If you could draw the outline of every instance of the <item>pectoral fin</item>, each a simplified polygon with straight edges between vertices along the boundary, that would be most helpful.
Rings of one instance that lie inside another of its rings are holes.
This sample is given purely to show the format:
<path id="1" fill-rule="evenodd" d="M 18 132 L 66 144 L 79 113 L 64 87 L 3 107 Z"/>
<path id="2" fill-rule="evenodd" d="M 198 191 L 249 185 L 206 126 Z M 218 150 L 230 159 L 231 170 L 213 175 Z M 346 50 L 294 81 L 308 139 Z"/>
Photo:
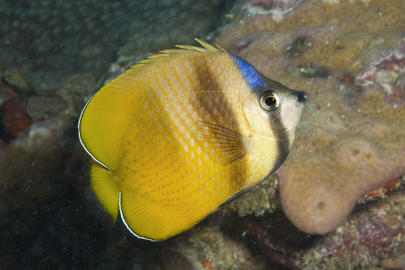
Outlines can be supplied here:
<path id="1" fill-rule="evenodd" d="M 239 159 L 243 158 L 246 154 L 245 148 L 243 144 L 243 136 L 238 132 L 220 125 L 215 124 L 210 122 L 200 121 L 200 128 L 202 137 L 201 139 L 208 143 L 209 146 L 214 148 L 217 153 L 219 158 L 227 164 L 229 164 Z"/>

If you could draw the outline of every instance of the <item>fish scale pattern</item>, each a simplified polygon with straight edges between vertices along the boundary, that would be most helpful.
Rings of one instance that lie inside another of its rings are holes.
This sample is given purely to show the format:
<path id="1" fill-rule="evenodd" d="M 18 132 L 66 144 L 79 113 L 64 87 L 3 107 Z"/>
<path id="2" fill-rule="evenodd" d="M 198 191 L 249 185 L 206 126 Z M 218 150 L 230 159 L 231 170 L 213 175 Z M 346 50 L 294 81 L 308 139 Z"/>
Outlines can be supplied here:
<path id="1" fill-rule="evenodd" d="M 210 207 L 225 199 L 243 186 L 242 166 L 231 167 L 226 171 L 220 169 L 222 165 L 215 161 L 218 151 L 209 151 L 211 146 L 205 147 L 198 138 L 196 125 L 202 117 L 201 113 L 210 119 L 214 117 L 222 119 L 222 109 L 214 112 L 213 108 L 223 101 L 217 98 L 217 91 L 213 91 L 212 99 L 206 99 L 206 104 L 202 105 L 197 102 L 202 98 L 192 94 L 181 97 L 184 92 L 182 85 L 191 83 L 186 79 L 174 76 L 175 73 L 182 73 L 179 67 L 177 72 L 173 72 L 174 68 L 156 76 L 154 83 L 150 82 L 146 85 L 154 85 L 135 107 L 138 108 L 138 120 L 135 125 L 131 125 L 128 134 L 137 134 L 136 136 L 146 143 L 141 144 L 128 138 L 123 159 L 130 159 L 134 161 L 126 163 L 129 167 L 120 178 L 124 186 L 127 181 L 132 190 L 148 196 L 150 200 L 158 202 L 163 206 L 183 212 L 189 212 L 194 209 Z M 206 73 L 206 67 L 201 67 L 201 63 L 197 63 L 192 70 L 187 71 L 191 74 L 197 74 Z M 160 125 L 160 129 L 151 126 L 149 120 L 154 118 Z M 183 179 L 193 179 L 193 185 Z M 159 149 L 165 149 L 164 153 L 158 153 Z M 160 170 L 152 169 L 151 167 L 159 166 Z M 147 179 L 147 185 L 140 179 Z M 205 107 L 205 110 L 199 111 L 201 107 Z M 216 115 L 210 116 L 209 111 Z M 156 149 L 151 153 L 150 148 Z M 198 87 L 206 88 L 202 84 Z M 211 91 L 204 91 L 205 95 Z M 130 149 L 137 149 L 133 153 Z M 217 179 L 224 179 L 218 183 Z M 184 201 L 189 202 L 185 206 Z M 146 146 L 149 151 L 145 152 Z M 168 179 L 162 182 L 161 179 Z"/>

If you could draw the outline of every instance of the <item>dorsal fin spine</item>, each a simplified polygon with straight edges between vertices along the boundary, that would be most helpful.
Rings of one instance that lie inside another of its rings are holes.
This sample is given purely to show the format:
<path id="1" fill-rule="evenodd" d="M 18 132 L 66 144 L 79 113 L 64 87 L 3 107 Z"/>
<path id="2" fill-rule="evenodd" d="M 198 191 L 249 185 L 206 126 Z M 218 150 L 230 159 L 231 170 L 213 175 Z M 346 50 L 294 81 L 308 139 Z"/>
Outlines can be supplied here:
<path id="1" fill-rule="evenodd" d="M 201 53 L 213 52 L 226 51 L 220 45 L 216 44 L 214 46 L 204 41 L 197 38 L 194 39 L 202 46 L 200 47 L 189 45 L 176 45 L 174 49 L 168 49 L 157 52 L 159 53 L 153 54 L 135 64 L 130 68 L 136 68 L 143 65 L 155 62 L 157 60 L 168 57 L 172 55 L 180 53 L 184 53 L 186 51 Z"/>

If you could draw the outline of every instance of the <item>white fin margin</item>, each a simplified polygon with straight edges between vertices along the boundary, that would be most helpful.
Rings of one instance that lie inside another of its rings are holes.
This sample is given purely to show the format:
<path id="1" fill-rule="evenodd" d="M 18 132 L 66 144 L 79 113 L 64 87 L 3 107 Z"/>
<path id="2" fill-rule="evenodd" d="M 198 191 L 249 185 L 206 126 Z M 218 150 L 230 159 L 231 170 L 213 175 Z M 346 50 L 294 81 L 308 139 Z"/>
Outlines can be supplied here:
<path id="1" fill-rule="evenodd" d="M 119 211 L 121 219 L 126 228 L 131 234 L 140 239 L 147 240 L 153 242 L 157 242 L 157 240 L 155 240 L 143 237 L 138 235 L 133 231 L 132 230 L 127 223 L 125 219 L 124 214 L 122 210 L 121 204 L 122 198 L 122 192 L 120 192 L 119 195 Z"/>
<path id="2" fill-rule="evenodd" d="M 109 171 L 111 171 L 111 169 L 109 168 L 95 157 L 87 148 L 84 143 L 82 139 L 81 134 L 80 127 L 83 114 L 89 103 L 92 99 L 95 96 L 93 95 L 87 102 L 80 114 L 79 120 L 77 126 L 78 132 L 78 136 L 80 143 L 89 156 L 97 163 Z"/>

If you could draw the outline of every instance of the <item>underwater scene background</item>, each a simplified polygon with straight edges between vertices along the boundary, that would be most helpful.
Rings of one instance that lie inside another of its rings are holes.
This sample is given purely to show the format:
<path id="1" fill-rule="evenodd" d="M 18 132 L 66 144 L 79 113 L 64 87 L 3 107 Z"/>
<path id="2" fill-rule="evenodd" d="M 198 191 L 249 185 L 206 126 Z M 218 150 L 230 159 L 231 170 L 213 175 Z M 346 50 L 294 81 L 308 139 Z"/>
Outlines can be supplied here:
<path id="1" fill-rule="evenodd" d="M 0 264 L 2 269 L 337 269 L 405 269 L 405 192 L 403 188 L 405 169 L 405 4 L 402 0 L 223 0 L 201 1 L 182 0 L 122 1 L 0 0 Z M 305 90 L 309 97 L 299 126 L 295 143 L 286 161 L 276 173 L 248 192 L 211 215 L 192 229 L 166 241 L 153 243 L 134 238 L 119 221 L 114 223 L 96 199 L 89 182 L 90 159 L 80 145 L 77 134 L 77 123 L 81 110 L 91 96 L 104 84 L 147 56 L 178 44 L 193 44 L 195 37 L 218 44 L 226 50 L 247 60 L 265 75 L 292 88 Z"/>

